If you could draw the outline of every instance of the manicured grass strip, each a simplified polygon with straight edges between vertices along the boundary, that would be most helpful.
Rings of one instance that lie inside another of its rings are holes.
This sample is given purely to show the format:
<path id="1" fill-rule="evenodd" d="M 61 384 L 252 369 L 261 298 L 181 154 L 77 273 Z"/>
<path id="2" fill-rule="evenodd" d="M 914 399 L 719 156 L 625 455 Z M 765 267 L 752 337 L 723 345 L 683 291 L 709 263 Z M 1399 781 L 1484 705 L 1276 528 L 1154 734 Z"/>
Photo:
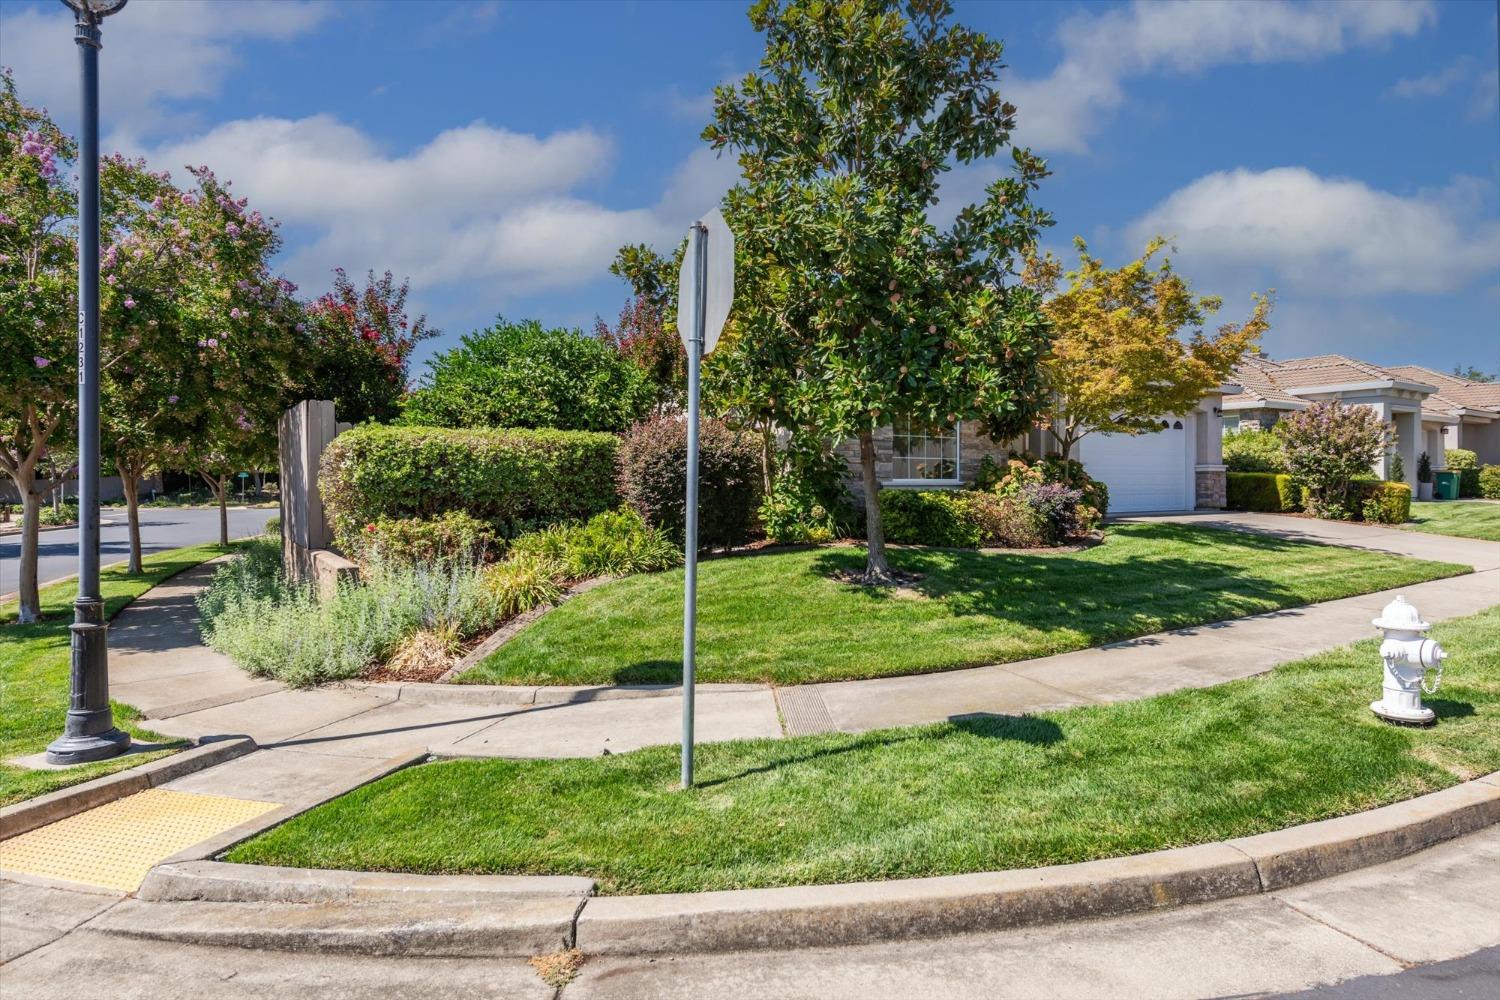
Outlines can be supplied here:
<path id="1" fill-rule="evenodd" d="M 18 606 L 13 600 L 0 606 L 0 658 L 0 761 L 39 752 L 61 732 L 69 696 L 71 605 L 77 593 L 77 581 L 67 580 L 40 589 L 43 620 L 32 624 L 14 624 Z M 134 599 L 167 578 L 229 551 L 210 544 L 172 550 L 143 558 L 143 574 L 129 575 L 124 564 L 102 570 L 99 579 L 110 619 Z M 0 806 L 147 762 L 175 751 L 164 750 L 57 771 L 36 771 L 0 764 Z M 160 742 L 165 738 L 133 725 L 140 714 L 131 706 L 114 703 L 116 723 L 141 741 Z"/>
<path id="2" fill-rule="evenodd" d="M 276 865 L 444 873 L 589 874 L 609 893 L 652 893 L 912 877 L 1074 862 L 1226 839 L 1371 808 L 1442 788 L 1500 766 L 1500 608 L 1435 630 L 1451 654 L 1440 695 L 1428 701 L 1441 720 L 1433 730 L 1397 728 L 1376 720 L 1367 704 L 1380 694 L 1381 666 L 1373 640 L 1290 664 L 1259 677 L 1129 703 L 868 733 L 703 745 L 698 751 L 699 788 L 677 791 L 678 750 L 671 746 L 588 760 L 463 760 L 408 769 L 331 802 L 231 851 L 228 860 Z"/>
<path id="3" fill-rule="evenodd" d="M 1104 544 L 1078 553 L 1006 554 L 930 549 L 892 549 L 894 567 L 924 574 L 910 593 L 872 590 L 838 582 L 834 573 L 863 568 L 864 550 L 850 547 L 790 551 L 708 560 L 699 567 L 698 676 L 701 681 L 766 681 L 789 684 L 925 672 L 1044 656 L 1146 634 L 1375 591 L 1469 571 L 1468 567 L 1187 525 L 1145 522 L 1112 527 Z M 588 592 L 548 613 L 463 677 L 468 683 L 583 684 L 674 682 L 680 678 L 682 575 L 676 572 L 633 576 Z"/>
<path id="4" fill-rule="evenodd" d="M 1413 502 L 1411 506 L 1411 521 L 1401 526 L 1407 530 L 1493 541 L 1500 541 L 1500 504 L 1465 501 Z"/>

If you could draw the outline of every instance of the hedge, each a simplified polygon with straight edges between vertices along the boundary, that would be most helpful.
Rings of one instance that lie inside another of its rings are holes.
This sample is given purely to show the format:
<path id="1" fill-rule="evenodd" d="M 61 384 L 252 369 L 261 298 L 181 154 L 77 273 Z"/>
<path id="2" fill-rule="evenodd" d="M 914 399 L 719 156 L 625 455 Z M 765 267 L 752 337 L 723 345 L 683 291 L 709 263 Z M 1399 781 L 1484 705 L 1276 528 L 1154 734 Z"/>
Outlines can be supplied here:
<path id="1" fill-rule="evenodd" d="M 1476 495 L 1488 499 L 1500 499 L 1500 465 L 1486 465 L 1478 472 Z"/>
<path id="2" fill-rule="evenodd" d="M 878 496 L 884 535 L 889 542 L 955 548 L 978 548 L 982 543 L 981 530 L 966 510 L 967 492 L 961 491 L 882 489 Z"/>
<path id="3" fill-rule="evenodd" d="M 586 518 L 613 507 L 617 501 L 614 479 L 618 440 L 614 435 L 594 432 L 513 429 L 469 430 L 369 425 L 340 434 L 323 453 L 318 484 L 337 545 L 345 552 L 357 552 L 361 531 L 380 519 L 431 518 L 461 510 L 489 524 L 499 534 L 510 537 L 527 528 L 561 520 Z"/>
<path id="4" fill-rule="evenodd" d="M 1357 480 L 1351 483 L 1350 496 L 1351 506 L 1355 519 L 1390 524 L 1402 524 L 1409 520 L 1412 495 L 1411 487 L 1403 483 L 1375 480 Z"/>
<path id="5" fill-rule="evenodd" d="M 762 488 L 759 445 L 750 434 L 734 430 L 717 420 L 703 420 L 700 425 L 698 542 L 701 549 L 726 548 L 747 544 L 754 535 Z M 661 416 L 633 425 L 621 438 L 616 484 L 622 501 L 641 515 L 646 522 L 665 531 L 678 545 L 684 542 L 687 470 L 687 423 L 673 416 Z"/>
<path id="6" fill-rule="evenodd" d="M 1227 472 L 1226 505 L 1230 509 L 1260 512 L 1280 513 L 1301 510 L 1301 493 L 1290 475 L 1282 473 L 1252 472 Z"/>

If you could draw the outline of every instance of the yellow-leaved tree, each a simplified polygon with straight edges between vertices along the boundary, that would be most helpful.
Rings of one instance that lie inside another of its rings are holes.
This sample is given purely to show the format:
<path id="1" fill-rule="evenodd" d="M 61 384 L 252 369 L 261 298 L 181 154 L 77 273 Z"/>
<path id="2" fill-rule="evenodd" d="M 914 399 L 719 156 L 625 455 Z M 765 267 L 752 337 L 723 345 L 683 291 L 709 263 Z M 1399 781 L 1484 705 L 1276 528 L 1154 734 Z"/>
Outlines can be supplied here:
<path id="1" fill-rule="evenodd" d="M 1151 239 L 1142 257 L 1114 270 L 1090 254 L 1083 238 L 1074 238 L 1079 257 L 1078 269 L 1066 272 L 1053 255 L 1028 260 L 1026 280 L 1049 296 L 1043 308 L 1053 327 L 1052 349 L 1044 370 L 1054 397 L 1050 431 L 1065 459 L 1080 439 L 1092 432 L 1142 434 L 1160 430 L 1162 416 L 1192 411 L 1207 392 L 1229 379 L 1237 363 L 1255 348 L 1269 321 L 1271 293 L 1253 295 L 1254 311 L 1242 325 L 1222 324 L 1211 336 L 1203 331 L 1204 322 L 1223 306 L 1220 297 L 1196 296 L 1163 253 L 1169 241 L 1159 237 Z"/>

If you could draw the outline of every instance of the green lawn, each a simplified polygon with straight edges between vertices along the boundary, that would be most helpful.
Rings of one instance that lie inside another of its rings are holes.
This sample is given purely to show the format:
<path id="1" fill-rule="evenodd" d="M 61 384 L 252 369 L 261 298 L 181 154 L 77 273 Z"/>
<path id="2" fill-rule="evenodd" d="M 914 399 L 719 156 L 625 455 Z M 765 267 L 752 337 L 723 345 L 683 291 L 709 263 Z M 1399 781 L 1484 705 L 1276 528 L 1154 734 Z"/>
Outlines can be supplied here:
<path id="1" fill-rule="evenodd" d="M 230 851 L 227 860 L 275 865 L 441 873 L 516 873 L 593 875 L 606 893 L 670 892 L 911 877 L 1066 863 L 1221 840 L 1363 810 L 1446 787 L 1500 766 L 1500 608 L 1438 627 L 1434 633 L 1451 654 L 1440 693 L 1427 701 L 1440 718 L 1432 730 L 1393 727 L 1375 719 L 1367 704 L 1381 692 L 1378 642 L 1371 640 L 1297 662 L 1258 677 L 1126 703 L 1078 708 L 1025 717 L 988 716 L 917 728 L 706 745 L 698 749 L 698 788 L 679 792 L 677 749 L 670 746 L 583 760 L 460 760 L 406 769 L 321 807 Z"/>
<path id="2" fill-rule="evenodd" d="M 1466 501 L 1448 501 L 1444 502 L 1412 502 L 1411 507 L 1411 521 L 1402 526 L 1407 530 L 1493 541 L 1500 541 L 1500 504 Z"/>
<path id="3" fill-rule="evenodd" d="M 935 549 L 893 549 L 894 567 L 924 574 L 911 593 L 876 590 L 840 583 L 834 572 L 863 568 L 864 550 L 852 547 L 795 550 L 708 560 L 699 567 L 698 679 L 709 681 L 767 681 L 785 684 L 924 672 L 1037 657 L 1136 636 L 1363 593 L 1468 571 L 1468 567 L 1177 524 L 1145 523 L 1111 527 L 1105 544 L 1077 553 L 1004 554 Z M 673 682 L 680 678 L 682 575 L 680 571 L 634 576 L 587 592 L 539 619 L 462 678 L 467 683 L 586 684 Z"/>
<path id="4" fill-rule="evenodd" d="M 76 581 L 70 580 L 41 588 L 42 622 L 25 625 L 15 624 L 16 602 L 0 603 L 0 666 L 0 761 L 41 751 L 60 733 L 68 703 L 72 606 L 77 590 Z M 146 557 L 143 561 L 144 572 L 134 577 L 126 573 L 124 564 L 101 570 L 101 591 L 111 618 L 135 598 L 167 578 L 225 552 L 213 544 L 178 549 Z M 0 806 L 146 762 L 174 751 L 164 750 L 57 771 L 36 771 L 0 764 Z M 164 738 L 133 725 L 138 714 L 132 707 L 115 703 L 116 723 L 142 741 L 161 742 Z"/>

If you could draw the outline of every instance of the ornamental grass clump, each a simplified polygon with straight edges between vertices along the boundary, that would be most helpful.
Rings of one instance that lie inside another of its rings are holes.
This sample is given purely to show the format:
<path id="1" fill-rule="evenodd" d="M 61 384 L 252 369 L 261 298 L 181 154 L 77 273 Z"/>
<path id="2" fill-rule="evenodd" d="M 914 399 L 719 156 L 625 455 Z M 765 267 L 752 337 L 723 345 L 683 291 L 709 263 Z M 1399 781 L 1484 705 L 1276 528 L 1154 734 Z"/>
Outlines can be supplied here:
<path id="1" fill-rule="evenodd" d="M 648 523 L 635 510 L 625 508 L 600 514 L 583 523 L 563 523 L 521 536 L 513 543 L 511 551 L 515 558 L 527 557 L 555 564 L 561 577 L 575 581 L 601 576 L 618 576 L 663 570 L 681 564 L 683 556 L 676 543 L 661 529 Z"/>

